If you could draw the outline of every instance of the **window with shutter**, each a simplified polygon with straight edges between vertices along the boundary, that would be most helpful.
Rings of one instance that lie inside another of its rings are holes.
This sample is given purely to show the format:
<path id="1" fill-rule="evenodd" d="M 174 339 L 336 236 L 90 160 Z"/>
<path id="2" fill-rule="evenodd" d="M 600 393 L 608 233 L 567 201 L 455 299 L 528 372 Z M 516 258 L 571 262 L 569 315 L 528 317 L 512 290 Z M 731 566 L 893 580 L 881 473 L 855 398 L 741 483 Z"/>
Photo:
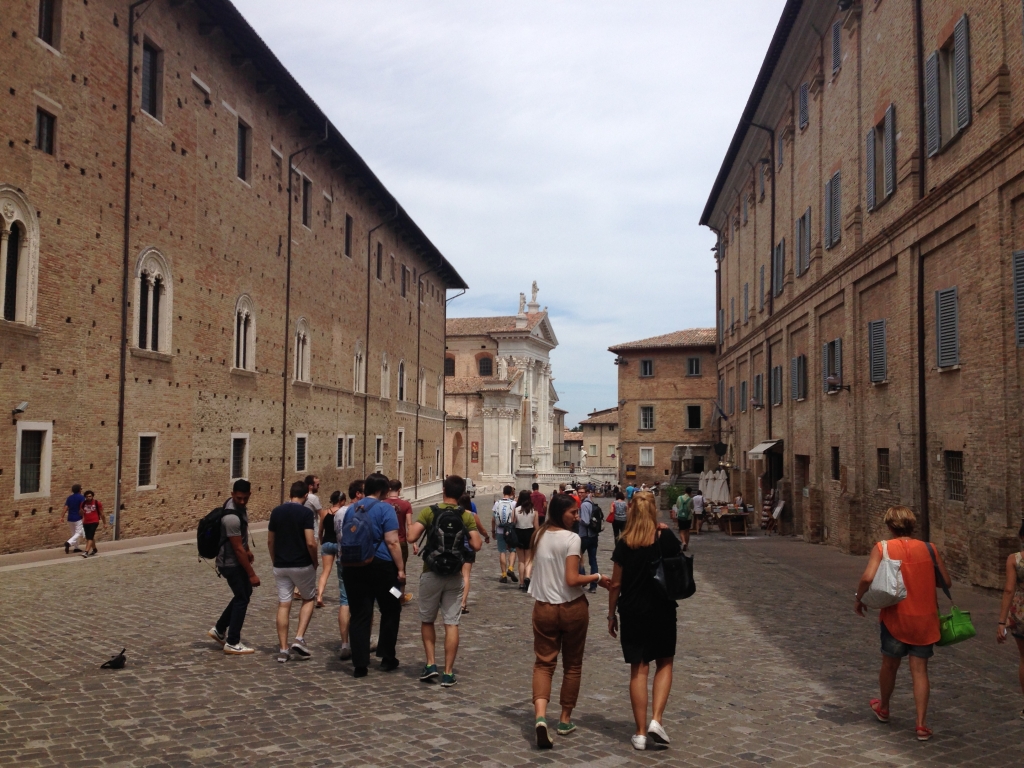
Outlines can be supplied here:
<path id="1" fill-rule="evenodd" d="M 749 319 L 749 284 L 745 282 L 743 289 L 743 323 L 746 324 Z"/>
<path id="2" fill-rule="evenodd" d="M 841 171 L 836 171 L 831 180 L 831 190 L 832 194 L 830 211 L 832 242 L 833 247 L 841 241 Z"/>
<path id="3" fill-rule="evenodd" d="M 1013 282 L 1014 304 L 1014 313 L 1016 336 L 1016 343 L 1018 347 L 1024 347 L 1024 251 L 1016 251 L 1013 255 Z"/>
<path id="4" fill-rule="evenodd" d="M 838 338 L 833 342 L 834 348 L 834 374 L 839 380 L 840 384 L 842 384 L 842 339 Z"/>
<path id="5" fill-rule="evenodd" d="M 802 216 L 794 222 L 794 240 L 795 248 L 794 250 L 796 258 L 795 263 L 795 273 L 798 277 L 802 273 L 803 231 L 803 218 Z"/>
<path id="6" fill-rule="evenodd" d="M 760 266 L 759 289 L 759 310 L 763 311 L 765 300 L 765 264 Z"/>
<path id="7" fill-rule="evenodd" d="M 800 85 L 798 101 L 799 103 L 799 125 L 800 129 L 806 128 L 809 122 L 809 83 L 805 82 Z"/>
<path id="8" fill-rule="evenodd" d="M 791 358 L 790 374 L 791 378 L 791 400 L 797 400 L 799 396 L 798 361 L 797 357 Z"/>
<path id="9" fill-rule="evenodd" d="M 773 405 L 781 405 L 783 401 L 783 386 L 782 365 L 773 367 L 772 398 Z"/>
<path id="10" fill-rule="evenodd" d="M 748 398 L 748 382 L 745 380 L 740 383 L 740 401 L 739 403 L 740 411 L 744 413 L 747 412 Z"/>
<path id="11" fill-rule="evenodd" d="M 724 340 L 724 309 L 719 309 L 718 316 L 718 342 L 721 346 Z"/>
<path id="12" fill-rule="evenodd" d="M 884 194 L 886 198 L 894 194 L 896 183 L 895 175 L 896 149 L 895 108 L 894 104 L 890 104 L 886 111 L 884 123 L 883 148 L 884 155 L 883 160 Z"/>
<path id="13" fill-rule="evenodd" d="M 953 82 L 956 101 L 955 122 L 957 132 L 964 129 L 970 124 L 972 115 L 971 102 L 971 89 L 968 16 L 964 14 L 954 27 L 953 74 Z"/>
<path id="14" fill-rule="evenodd" d="M 831 179 L 827 179 L 825 183 L 824 202 L 823 211 L 824 209 L 824 248 L 830 251 L 832 244 L 832 232 L 830 211 L 832 210 L 832 184 Z"/>
<path id="15" fill-rule="evenodd" d="M 785 238 L 783 238 L 776 247 L 773 256 L 773 262 L 772 285 L 773 296 L 777 297 L 782 294 L 784 285 L 785 269 Z"/>
<path id="16" fill-rule="evenodd" d="M 822 372 L 823 376 L 822 380 L 823 386 L 823 391 L 827 394 L 830 390 L 828 382 L 828 378 L 830 374 L 830 345 L 827 343 L 823 344 L 821 360 L 822 360 Z"/>
<path id="17" fill-rule="evenodd" d="M 927 58 L 925 66 L 925 120 L 927 153 L 929 157 L 937 155 L 941 147 L 942 141 L 940 123 L 939 100 L 939 54 L 936 50 Z"/>
<path id="18" fill-rule="evenodd" d="M 797 357 L 797 371 L 798 391 L 797 400 L 804 400 L 807 396 L 807 357 L 804 353 Z"/>
<path id="19" fill-rule="evenodd" d="M 869 362 L 870 382 L 877 383 L 886 381 L 887 377 L 886 320 L 868 322 Z"/>
<path id="20" fill-rule="evenodd" d="M 753 399 L 758 407 L 763 407 L 763 374 L 755 374 L 754 383 L 754 388 Z"/>
<path id="21" fill-rule="evenodd" d="M 742 224 L 745 225 L 748 223 L 748 197 L 745 195 L 743 199 L 742 206 Z"/>
<path id="22" fill-rule="evenodd" d="M 811 209 L 809 206 L 804 215 L 804 225 L 803 260 L 804 264 L 803 271 L 806 272 L 809 270 L 809 266 L 811 249 L 811 243 L 812 239 L 811 234 L 812 230 L 811 225 Z"/>
<path id="23" fill-rule="evenodd" d="M 868 211 L 873 211 L 876 204 L 876 153 L 877 129 L 873 127 L 867 132 L 866 139 L 866 159 L 865 163 L 866 177 L 866 184 L 867 206 Z"/>
<path id="24" fill-rule="evenodd" d="M 731 334 L 735 332 L 735 322 L 736 318 L 735 307 L 735 298 L 731 296 L 730 301 L 730 332 Z"/>
<path id="25" fill-rule="evenodd" d="M 733 415 L 735 411 L 735 387 L 730 385 L 728 392 L 728 415 Z"/>
<path id="26" fill-rule="evenodd" d="M 823 388 L 826 393 L 836 391 L 842 384 L 842 339 L 838 338 L 823 345 L 822 358 Z M 832 376 L 836 384 L 830 385 L 828 380 Z"/>
<path id="27" fill-rule="evenodd" d="M 832 70 L 833 76 L 840 69 L 842 60 L 841 53 L 841 42 L 842 20 L 836 20 L 832 26 Z"/>
<path id="28" fill-rule="evenodd" d="M 958 333 L 958 307 L 957 286 L 946 289 L 936 291 L 936 325 L 937 347 L 937 367 L 943 368 L 959 364 Z"/>

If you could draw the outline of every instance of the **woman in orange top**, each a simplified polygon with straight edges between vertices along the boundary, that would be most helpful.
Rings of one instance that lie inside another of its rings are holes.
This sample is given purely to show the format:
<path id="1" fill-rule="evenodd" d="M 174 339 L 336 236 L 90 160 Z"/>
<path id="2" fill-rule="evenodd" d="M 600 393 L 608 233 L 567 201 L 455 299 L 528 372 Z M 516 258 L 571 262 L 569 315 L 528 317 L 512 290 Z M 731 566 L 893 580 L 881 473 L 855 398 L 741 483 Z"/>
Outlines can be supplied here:
<path id="1" fill-rule="evenodd" d="M 933 733 L 925 724 L 930 689 L 927 671 L 928 660 L 933 654 L 933 646 L 940 638 L 936 592 L 936 573 L 929 548 L 934 552 L 940 575 L 947 587 L 952 584 L 941 556 L 930 545 L 912 538 L 916 521 L 914 514 L 908 507 L 897 506 L 887 509 L 884 520 L 893 537 L 887 542 L 889 558 L 901 561 L 900 568 L 907 593 L 906 599 L 880 611 L 880 622 L 882 665 L 879 675 L 880 699 L 871 699 L 870 706 L 880 722 L 889 722 L 889 703 L 895 686 L 896 676 L 903 657 L 909 655 L 916 711 L 916 736 L 919 741 L 927 741 Z M 883 557 L 882 546 L 879 542 L 874 548 L 856 591 L 855 612 L 863 617 L 866 606 L 860 601 L 869 588 Z"/>

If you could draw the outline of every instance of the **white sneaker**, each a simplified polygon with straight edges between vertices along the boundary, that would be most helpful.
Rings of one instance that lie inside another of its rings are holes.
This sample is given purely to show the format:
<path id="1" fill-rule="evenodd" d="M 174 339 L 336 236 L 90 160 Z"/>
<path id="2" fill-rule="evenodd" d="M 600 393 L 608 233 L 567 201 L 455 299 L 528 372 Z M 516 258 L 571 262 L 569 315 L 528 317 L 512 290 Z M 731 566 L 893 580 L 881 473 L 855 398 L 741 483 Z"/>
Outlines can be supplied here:
<path id="1" fill-rule="evenodd" d="M 648 726 L 648 737 L 655 742 L 661 744 L 668 745 L 670 742 L 668 735 L 660 723 L 653 719 Z"/>
<path id="2" fill-rule="evenodd" d="M 646 750 L 647 742 L 647 738 L 648 737 L 634 734 L 631 738 L 632 746 L 633 744 L 634 749 L 642 751 Z"/>
<path id="3" fill-rule="evenodd" d="M 346 643 L 342 645 L 339 658 L 342 660 L 347 660 L 352 658 L 352 653 L 350 645 Z"/>
<path id="4" fill-rule="evenodd" d="M 222 646 L 226 644 L 226 636 L 218 632 L 218 631 L 215 625 L 207 633 L 209 637 L 213 639 L 217 642 L 221 644 Z"/>
<path id="5" fill-rule="evenodd" d="M 234 645 L 227 643 L 224 646 L 224 653 L 231 655 L 245 655 L 252 654 L 255 652 L 253 648 L 247 646 L 240 642 Z"/>

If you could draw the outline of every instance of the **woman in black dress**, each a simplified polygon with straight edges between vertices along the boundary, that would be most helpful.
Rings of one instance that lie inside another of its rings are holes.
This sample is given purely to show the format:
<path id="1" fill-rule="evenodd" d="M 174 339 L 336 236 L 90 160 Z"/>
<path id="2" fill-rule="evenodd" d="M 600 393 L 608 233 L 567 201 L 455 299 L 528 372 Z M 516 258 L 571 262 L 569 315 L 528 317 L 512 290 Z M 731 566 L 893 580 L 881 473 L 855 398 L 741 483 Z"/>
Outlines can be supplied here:
<path id="1" fill-rule="evenodd" d="M 681 545 L 665 524 L 658 522 L 655 497 L 650 491 L 638 491 L 629 506 L 626 525 L 619 538 L 612 557 L 614 568 L 609 595 L 609 632 L 614 637 L 621 621 L 621 643 L 625 661 L 630 664 L 630 698 L 637 729 L 632 741 L 634 749 L 646 750 L 648 738 L 660 744 L 669 744 L 669 738 L 661 724 L 671 687 L 673 663 L 676 645 L 676 602 L 663 593 L 652 576 L 652 563 L 661 557 L 670 557 L 680 553 Z M 646 720 L 648 699 L 647 686 L 650 664 L 653 660 L 657 664 L 653 685 L 653 716 L 648 725 Z"/>

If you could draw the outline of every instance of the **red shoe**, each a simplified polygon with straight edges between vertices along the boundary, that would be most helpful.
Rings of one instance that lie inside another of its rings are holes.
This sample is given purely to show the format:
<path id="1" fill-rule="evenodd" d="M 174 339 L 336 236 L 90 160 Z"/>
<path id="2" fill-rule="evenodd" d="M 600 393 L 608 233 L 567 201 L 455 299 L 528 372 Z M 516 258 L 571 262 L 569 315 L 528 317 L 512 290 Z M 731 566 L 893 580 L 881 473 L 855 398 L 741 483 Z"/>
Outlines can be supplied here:
<path id="1" fill-rule="evenodd" d="M 888 723 L 890 716 L 889 711 L 881 708 L 881 703 L 880 699 L 871 699 L 869 704 L 878 721 L 884 723 Z"/>
<path id="2" fill-rule="evenodd" d="M 915 729 L 916 737 L 918 741 L 927 741 L 931 738 L 933 734 L 932 730 L 924 726 L 917 726 Z"/>

